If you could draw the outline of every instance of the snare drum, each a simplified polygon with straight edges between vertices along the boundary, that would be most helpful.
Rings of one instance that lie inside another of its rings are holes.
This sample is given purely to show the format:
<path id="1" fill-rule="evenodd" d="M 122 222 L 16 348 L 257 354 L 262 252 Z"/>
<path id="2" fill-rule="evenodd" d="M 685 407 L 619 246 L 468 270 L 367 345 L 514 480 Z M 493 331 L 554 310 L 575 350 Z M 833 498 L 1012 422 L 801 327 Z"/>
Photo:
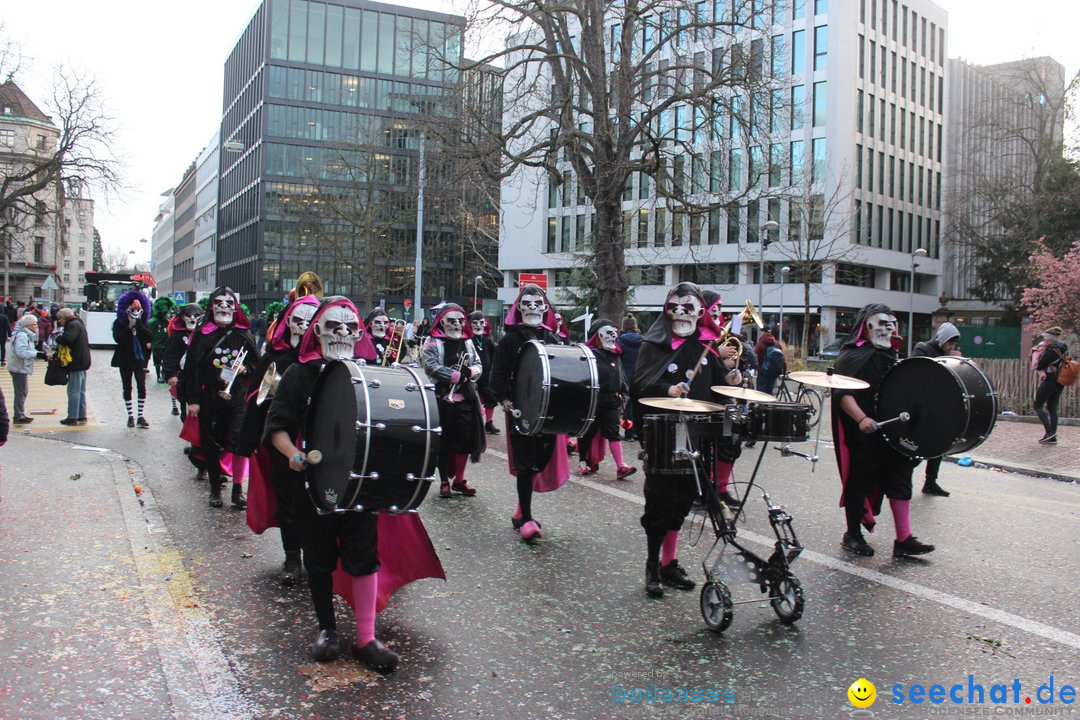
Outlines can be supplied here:
<path id="1" fill-rule="evenodd" d="M 702 467 L 709 467 L 718 454 L 720 443 L 733 441 L 737 443 L 744 433 L 745 419 L 735 408 L 728 408 L 724 413 L 678 415 L 669 413 L 645 415 L 642 419 L 642 442 L 645 473 L 656 475 L 694 476 L 692 460 L 683 453 L 689 447 L 700 454 Z"/>
<path id="2" fill-rule="evenodd" d="M 322 461 L 307 468 L 307 487 L 317 510 L 322 514 L 352 510 L 387 510 L 398 512 L 413 510 L 420 505 L 433 479 L 440 438 L 439 417 L 433 386 L 426 385 L 412 366 L 380 367 L 345 360 L 326 364 L 317 379 L 308 410 L 304 450 L 318 449 L 322 454 Z"/>
<path id="3" fill-rule="evenodd" d="M 763 403 L 751 405 L 749 417 L 749 435 L 751 439 L 781 442 L 791 442 L 804 441 L 809 438 L 809 421 L 811 410 L 809 405 L 798 403 Z"/>
<path id="4" fill-rule="evenodd" d="M 526 436 L 564 434 L 571 437 L 584 436 L 595 418 L 599 391 L 598 375 L 595 355 L 590 348 L 581 343 L 570 345 L 547 345 L 534 339 L 525 343 L 520 351 L 511 399 L 514 407 L 521 415 L 514 420 L 517 430 Z"/>
<path id="5" fill-rule="evenodd" d="M 983 442 L 989 435 L 995 423 L 998 410 L 996 393 L 988 377 L 968 358 L 946 356 L 937 358 L 915 357 L 905 359 L 891 368 L 881 382 L 876 399 L 878 421 L 896 417 L 902 412 L 910 413 L 910 421 L 890 423 L 880 429 L 888 443 L 899 452 L 915 458 L 928 458 L 969 451 Z"/>

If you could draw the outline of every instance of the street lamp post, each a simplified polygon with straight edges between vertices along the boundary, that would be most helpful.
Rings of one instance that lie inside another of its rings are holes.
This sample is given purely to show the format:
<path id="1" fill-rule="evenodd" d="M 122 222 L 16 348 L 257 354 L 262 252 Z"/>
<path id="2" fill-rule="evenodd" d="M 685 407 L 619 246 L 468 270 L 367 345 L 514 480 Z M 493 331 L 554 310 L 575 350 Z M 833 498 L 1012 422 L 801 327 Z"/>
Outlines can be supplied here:
<path id="1" fill-rule="evenodd" d="M 910 287 L 909 288 L 909 316 L 908 331 L 907 356 L 911 358 L 914 329 L 913 324 L 914 296 L 915 271 L 917 264 L 916 260 L 919 255 L 925 256 L 928 252 L 922 248 L 917 248 L 911 255 Z"/>
<path id="2" fill-rule="evenodd" d="M 479 309 L 478 306 L 479 303 L 478 298 L 478 284 L 482 281 L 482 276 L 477 275 L 474 279 L 474 294 L 473 298 L 474 302 L 474 306 L 473 310 L 475 311 Z"/>
<path id="3" fill-rule="evenodd" d="M 761 227 L 761 236 L 759 260 L 759 294 L 758 311 L 763 313 L 764 258 L 764 253 L 770 241 L 769 235 L 772 230 L 779 228 L 779 223 L 770 219 Z"/>
<path id="4" fill-rule="evenodd" d="M 780 289 L 780 299 L 779 304 L 780 308 L 779 317 L 778 337 L 781 343 L 783 342 L 783 329 L 784 307 L 784 285 L 786 276 L 790 271 L 790 267 L 785 265 L 781 268 Z"/>
<path id="5" fill-rule="evenodd" d="M 421 291 L 423 255 L 423 225 L 426 148 L 426 135 L 424 129 L 421 128 L 419 142 L 418 190 L 416 249 L 416 265 L 414 275 L 414 312 L 418 323 L 422 316 Z"/>

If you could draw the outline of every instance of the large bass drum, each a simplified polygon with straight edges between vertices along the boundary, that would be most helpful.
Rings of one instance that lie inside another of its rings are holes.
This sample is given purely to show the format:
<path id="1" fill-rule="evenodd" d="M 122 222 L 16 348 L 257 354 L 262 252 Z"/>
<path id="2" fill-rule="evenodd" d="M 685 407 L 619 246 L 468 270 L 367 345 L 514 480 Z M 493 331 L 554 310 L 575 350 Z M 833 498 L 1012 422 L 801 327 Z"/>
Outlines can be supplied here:
<path id="1" fill-rule="evenodd" d="M 344 360 L 326 364 L 317 379 L 308 410 L 304 446 L 305 451 L 319 450 L 323 458 L 316 464 L 310 464 L 306 472 L 308 491 L 318 511 L 323 514 L 353 510 L 387 510 L 398 513 L 413 510 L 421 504 L 433 480 L 440 439 L 439 417 L 433 386 L 425 384 L 413 368 L 405 366 L 385 368 Z"/>
<path id="2" fill-rule="evenodd" d="M 902 411 L 910 413 L 908 422 L 897 421 L 880 429 L 886 440 L 897 451 L 914 458 L 929 458 L 968 451 L 978 446 L 989 436 L 994 426 L 998 410 L 997 396 L 989 379 L 970 359 L 947 356 L 938 358 L 916 357 L 903 360 L 888 371 L 882 381 L 876 398 L 877 420 L 898 417 Z"/>
<path id="3" fill-rule="evenodd" d="M 535 339 L 527 341 L 520 351 L 511 399 L 516 411 L 514 424 L 523 435 L 562 434 L 572 437 L 583 436 L 595 418 L 599 389 L 597 366 L 595 356 L 589 347 L 581 343 L 569 345 L 547 345 Z"/>

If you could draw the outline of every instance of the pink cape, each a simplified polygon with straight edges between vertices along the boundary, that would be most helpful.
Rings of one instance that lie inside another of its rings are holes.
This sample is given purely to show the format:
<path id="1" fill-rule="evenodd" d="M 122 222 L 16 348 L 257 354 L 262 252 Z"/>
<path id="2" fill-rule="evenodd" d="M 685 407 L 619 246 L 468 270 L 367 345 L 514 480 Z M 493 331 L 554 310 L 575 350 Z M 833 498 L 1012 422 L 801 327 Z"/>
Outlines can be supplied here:
<path id="1" fill-rule="evenodd" d="M 844 440 L 844 430 L 841 422 L 837 419 L 835 426 L 838 436 L 835 440 L 840 467 L 840 477 L 842 485 L 842 490 L 839 501 L 839 505 L 842 509 L 845 505 L 845 490 L 850 471 L 850 456 Z M 874 490 L 864 500 L 864 512 L 862 523 L 868 532 L 873 532 L 876 524 L 876 515 L 874 508 L 881 508 L 881 499 L 883 495 L 880 486 L 875 486 Z"/>
<path id="2" fill-rule="evenodd" d="M 381 565 L 378 571 L 378 592 L 376 609 L 379 613 L 386 608 L 393 593 L 400 588 L 421 578 L 446 578 L 445 572 L 419 514 L 413 513 L 394 515 L 378 513 L 378 553 Z M 247 522 L 250 528 L 258 534 L 272 527 L 278 527 L 276 498 L 269 481 L 267 449 L 261 448 L 255 455 L 251 467 L 248 495 Z M 333 574 L 333 589 L 354 609 L 351 578 L 342 569 L 339 563 Z M 260 456 L 266 457 L 267 467 L 263 467 L 264 461 Z"/>
<path id="3" fill-rule="evenodd" d="M 566 435 L 555 435 L 555 448 L 549 461 L 541 472 L 534 474 L 533 481 L 533 492 L 545 493 L 559 489 L 569 479 L 570 469 L 566 448 L 568 439 Z M 512 444 L 507 440 L 507 451 L 510 475 L 517 477 L 517 473 L 514 464 Z M 508 434 L 512 423 L 512 418 L 506 413 L 506 426 Z"/>
<path id="4" fill-rule="evenodd" d="M 607 454 L 608 444 L 607 440 L 603 437 L 601 433 L 597 432 L 594 436 L 587 452 L 587 461 L 590 465 L 597 466 L 601 463 Z"/>

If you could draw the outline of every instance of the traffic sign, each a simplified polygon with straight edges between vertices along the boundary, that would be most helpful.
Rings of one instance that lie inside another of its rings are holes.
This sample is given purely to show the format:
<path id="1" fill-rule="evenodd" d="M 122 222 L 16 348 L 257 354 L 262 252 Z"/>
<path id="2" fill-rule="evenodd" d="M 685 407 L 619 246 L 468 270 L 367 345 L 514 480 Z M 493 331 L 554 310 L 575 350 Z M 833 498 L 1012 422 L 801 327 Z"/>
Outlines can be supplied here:
<path id="1" fill-rule="evenodd" d="M 532 284 L 536 285 L 546 292 L 548 285 L 548 275 L 540 273 L 519 273 L 519 290 L 528 284 Z"/>
<path id="2" fill-rule="evenodd" d="M 176 291 L 173 295 L 174 300 L 179 303 L 186 303 L 187 300 L 185 291 Z"/>
<path id="3" fill-rule="evenodd" d="M 44 281 L 41 286 L 41 290 L 47 291 L 58 290 L 59 286 L 55 278 L 55 276 L 50 274 Z"/>

